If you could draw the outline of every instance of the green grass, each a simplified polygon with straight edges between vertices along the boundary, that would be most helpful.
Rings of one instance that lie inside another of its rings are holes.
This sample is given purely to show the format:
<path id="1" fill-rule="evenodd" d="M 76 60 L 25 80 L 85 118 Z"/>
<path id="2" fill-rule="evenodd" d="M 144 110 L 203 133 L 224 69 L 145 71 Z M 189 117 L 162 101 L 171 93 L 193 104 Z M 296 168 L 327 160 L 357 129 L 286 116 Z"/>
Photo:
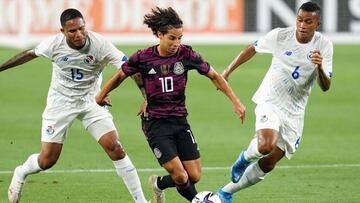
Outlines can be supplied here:
<path id="1" fill-rule="evenodd" d="M 313 89 L 306 112 L 304 134 L 300 148 L 291 161 L 284 159 L 279 163 L 279 167 L 266 177 L 265 181 L 234 195 L 234 202 L 359 202 L 360 166 L 358 151 L 360 140 L 358 131 L 360 110 L 359 78 L 360 72 L 356 58 L 360 53 L 360 46 L 345 46 L 337 45 L 334 49 L 334 76 L 330 92 L 323 93 L 317 86 Z M 257 55 L 233 74 L 230 79 L 230 84 L 238 96 L 247 107 L 246 123 L 242 125 L 240 121 L 232 111 L 231 105 L 227 98 L 215 89 L 210 80 L 194 71 L 190 72 L 187 88 L 187 103 L 189 114 L 188 118 L 200 146 L 204 170 L 201 181 L 197 184 L 198 191 L 207 190 L 216 190 L 229 181 L 229 171 L 226 167 L 230 166 L 242 148 L 246 147 L 254 133 L 254 105 L 250 100 L 261 81 L 270 63 L 271 57 L 267 55 Z M 6 172 L 21 164 L 30 154 L 40 151 L 40 137 L 41 115 L 44 108 L 51 74 L 51 63 L 46 59 L 40 58 L 21 66 L 0 73 L 0 202 L 7 202 L 7 190 L 12 174 Z M 114 172 L 99 172 L 65 173 L 40 173 L 29 177 L 23 192 L 22 202 L 107 202 L 132 202 L 129 194 L 121 181 Z M 121 137 L 121 141 L 139 172 L 145 194 L 149 199 L 151 194 L 147 182 L 147 177 L 153 173 L 166 174 L 158 165 L 147 144 L 140 127 L 140 122 L 136 114 L 142 100 L 139 92 L 131 80 L 127 81 L 111 94 L 113 105 L 111 109 Z M 82 127 L 77 120 L 71 128 L 60 158 L 52 170 L 99 169 L 113 169 L 112 163 L 94 140 Z M 220 73 L 244 46 L 193 46 Z M 177 194 L 175 189 L 167 189 L 166 194 L 169 203 L 186 202 Z M 0 64 L 21 50 L 0 48 Z M 142 47 L 126 46 L 120 48 L 128 55 Z M 105 70 L 105 82 L 116 71 L 113 67 Z M 159 171 L 152 172 L 141 169 L 152 168 Z M 207 170 L 212 167 L 222 167 L 216 170 Z"/>

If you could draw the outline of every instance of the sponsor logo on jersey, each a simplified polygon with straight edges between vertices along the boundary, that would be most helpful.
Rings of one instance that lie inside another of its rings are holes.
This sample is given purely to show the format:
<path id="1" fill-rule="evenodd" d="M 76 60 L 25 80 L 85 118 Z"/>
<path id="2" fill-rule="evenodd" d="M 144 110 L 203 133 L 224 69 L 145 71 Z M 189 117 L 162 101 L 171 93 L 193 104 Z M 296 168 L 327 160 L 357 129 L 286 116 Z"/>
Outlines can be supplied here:
<path id="1" fill-rule="evenodd" d="M 170 70 L 170 66 L 167 64 L 163 64 L 160 66 L 161 72 L 161 74 L 164 76 L 169 74 Z"/>
<path id="2" fill-rule="evenodd" d="M 153 148 L 155 149 L 153 150 L 156 157 L 156 158 L 160 158 L 162 155 L 161 151 L 157 148 Z"/>
<path id="3" fill-rule="evenodd" d="M 147 73 L 150 74 L 156 74 L 156 72 L 152 67 L 151 70 Z"/>
<path id="4" fill-rule="evenodd" d="M 184 67 L 182 63 L 183 62 L 177 62 L 174 64 L 174 68 L 173 70 L 174 74 L 179 75 L 180 75 L 184 73 Z"/>
<path id="5" fill-rule="evenodd" d="M 284 54 L 288 56 L 291 56 L 293 52 L 289 50 L 284 53 Z"/>
<path id="6" fill-rule="evenodd" d="M 69 57 L 68 56 L 64 56 L 62 59 L 62 61 L 66 61 L 64 62 L 68 61 Z"/>
<path id="7" fill-rule="evenodd" d="M 55 130 L 54 130 L 53 126 L 48 126 L 46 130 L 46 132 L 49 136 L 50 135 L 54 134 Z"/>
<path id="8" fill-rule="evenodd" d="M 94 56 L 91 55 L 87 55 L 84 60 L 85 63 L 90 64 L 91 64 L 91 65 L 95 63 L 95 59 Z"/>

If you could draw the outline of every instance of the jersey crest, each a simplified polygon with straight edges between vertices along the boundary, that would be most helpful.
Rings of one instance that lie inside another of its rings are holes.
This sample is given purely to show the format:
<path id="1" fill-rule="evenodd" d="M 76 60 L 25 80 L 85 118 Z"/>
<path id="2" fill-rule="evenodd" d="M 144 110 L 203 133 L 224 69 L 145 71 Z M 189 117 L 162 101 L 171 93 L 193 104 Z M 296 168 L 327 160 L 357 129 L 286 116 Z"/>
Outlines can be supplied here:
<path id="1" fill-rule="evenodd" d="M 184 67 L 182 63 L 183 62 L 177 62 L 174 64 L 174 68 L 173 70 L 174 74 L 179 75 L 180 75 L 184 73 Z"/>

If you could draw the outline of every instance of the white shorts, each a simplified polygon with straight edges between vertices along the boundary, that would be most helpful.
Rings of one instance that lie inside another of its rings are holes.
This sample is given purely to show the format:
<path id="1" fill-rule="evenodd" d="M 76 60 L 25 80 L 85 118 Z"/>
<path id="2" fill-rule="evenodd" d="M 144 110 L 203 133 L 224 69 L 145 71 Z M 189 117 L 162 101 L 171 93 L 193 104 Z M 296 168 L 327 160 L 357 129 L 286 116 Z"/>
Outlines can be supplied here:
<path id="1" fill-rule="evenodd" d="M 290 159 L 297 149 L 300 143 L 303 130 L 304 117 L 296 117 L 288 115 L 286 112 L 280 110 L 271 104 L 265 103 L 256 106 L 255 110 L 256 120 L 256 126 L 255 124 L 256 131 L 263 129 L 273 129 L 279 132 L 277 144 L 278 147 L 285 152 L 285 156 Z"/>
<path id="2" fill-rule="evenodd" d="M 63 96 L 60 94 L 55 92 L 51 92 L 48 97 L 47 104 L 42 116 L 43 117 L 42 121 L 41 138 L 41 142 L 58 143 L 63 143 L 67 135 L 67 131 L 72 124 L 75 119 L 79 119 L 83 125 L 97 141 L 101 138 L 101 136 L 108 132 L 116 130 L 115 126 L 112 119 L 112 115 L 110 113 L 106 108 L 100 106 L 96 103 L 94 99 L 82 100 L 73 100 Z"/>

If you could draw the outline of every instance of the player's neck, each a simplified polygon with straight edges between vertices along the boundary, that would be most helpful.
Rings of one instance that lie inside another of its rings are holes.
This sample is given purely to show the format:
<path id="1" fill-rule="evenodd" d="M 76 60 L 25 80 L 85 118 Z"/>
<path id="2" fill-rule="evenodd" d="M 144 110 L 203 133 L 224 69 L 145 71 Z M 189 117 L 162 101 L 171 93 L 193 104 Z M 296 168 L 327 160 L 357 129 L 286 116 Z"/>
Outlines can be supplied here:
<path id="1" fill-rule="evenodd" d="M 296 39 L 299 43 L 304 44 L 305 44 L 311 41 L 314 36 L 314 32 L 311 36 L 305 37 L 300 37 L 298 33 L 296 33 Z"/>

